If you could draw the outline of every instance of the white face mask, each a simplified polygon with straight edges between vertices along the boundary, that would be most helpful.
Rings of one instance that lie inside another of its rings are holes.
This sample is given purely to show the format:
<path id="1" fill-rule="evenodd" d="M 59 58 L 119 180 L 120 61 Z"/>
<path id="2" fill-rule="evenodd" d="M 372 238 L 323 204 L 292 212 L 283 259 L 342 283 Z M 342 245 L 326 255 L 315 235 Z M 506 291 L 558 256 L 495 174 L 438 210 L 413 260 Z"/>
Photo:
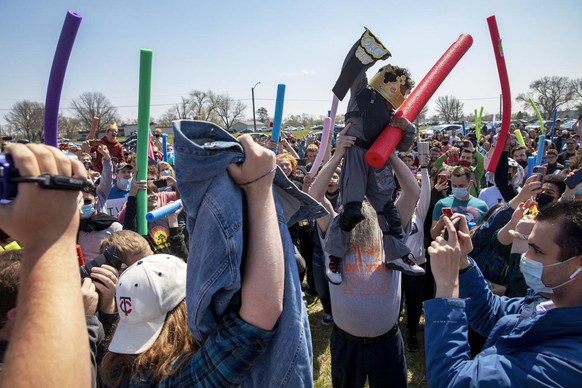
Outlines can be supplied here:
<path id="1" fill-rule="evenodd" d="M 543 264 L 537 261 L 526 258 L 524 253 L 522 254 L 520 262 L 520 269 L 524 277 L 526 283 L 531 289 L 537 293 L 541 292 L 549 294 L 553 294 L 553 290 L 561 287 L 573 281 L 578 274 L 582 271 L 582 265 L 570 276 L 568 280 L 554 287 L 548 287 L 543 283 L 542 278 L 544 268 L 561 265 L 579 256 L 575 256 L 562 262 L 552 264 L 544 266 Z"/>

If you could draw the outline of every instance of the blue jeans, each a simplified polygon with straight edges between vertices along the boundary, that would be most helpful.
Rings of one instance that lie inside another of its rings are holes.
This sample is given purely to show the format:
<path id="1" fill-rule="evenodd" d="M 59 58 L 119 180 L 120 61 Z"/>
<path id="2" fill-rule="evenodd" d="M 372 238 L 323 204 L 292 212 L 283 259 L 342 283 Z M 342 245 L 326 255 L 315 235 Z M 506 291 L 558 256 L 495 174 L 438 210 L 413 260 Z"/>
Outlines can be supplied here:
<path id="1" fill-rule="evenodd" d="M 229 176 L 226 169 L 229 164 L 243 161 L 244 153 L 240 143 L 220 127 L 208 122 L 182 120 L 174 122 L 176 166 L 176 176 L 183 205 L 187 214 L 187 227 L 190 238 L 190 253 L 188 258 L 187 299 L 189 327 L 197 341 L 203 342 L 216 327 L 220 316 L 231 311 L 238 313 L 241 301 L 241 265 L 246 253 L 247 241 L 246 206 L 243 192 Z M 306 310 L 302 300 L 302 296 L 293 247 L 287 228 L 287 222 L 296 222 L 301 219 L 320 216 L 325 210 L 307 195 L 295 195 L 294 185 L 284 177 L 282 171 L 278 168 L 274 184 L 277 212 L 285 259 L 285 281 L 283 310 L 276 327 L 277 331 L 265 354 L 259 358 L 243 386 L 275 386 L 304 387 L 313 385 L 312 368 L 312 346 Z"/>

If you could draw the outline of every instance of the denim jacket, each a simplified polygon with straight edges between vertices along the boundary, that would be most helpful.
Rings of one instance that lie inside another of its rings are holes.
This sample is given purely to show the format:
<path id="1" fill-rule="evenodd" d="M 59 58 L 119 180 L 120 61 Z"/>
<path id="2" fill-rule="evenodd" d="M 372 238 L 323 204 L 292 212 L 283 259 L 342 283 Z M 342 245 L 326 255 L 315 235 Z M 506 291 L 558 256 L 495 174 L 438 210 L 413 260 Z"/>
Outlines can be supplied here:
<path id="1" fill-rule="evenodd" d="M 209 122 L 182 120 L 174 122 L 176 166 L 176 176 L 183 205 L 186 211 L 190 245 L 187 274 L 187 300 L 189 327 L 197 341 L 203 342 L 216 327 L 221 316 L 232 311 L 238 313 L 241 301 L 241 265 L 246 253 L 246 237 L 248 233 L 245 214 L 246 208 L 243 192 L 229 176 L 226 169 L 230 163 L 242 162 L 244 158 L 243 148 L 237 140 L 221 128 Z M 278 386 L 301 387 L 313 385 L 311 339 L 306 310 L 303 304 L 300 284 L 294 256 L 293 246 L 286 225 L 310 217 L 319 217 L 325 214 L 325 210 L 307 194 L 301 192 L 277 169 L 274 187 L 278 217 L 285 258 L 285 282 L 283 311 L 276 326 L 277 331 L 266 352 L 260 357 L 243 385 L 248 386 Z"/>

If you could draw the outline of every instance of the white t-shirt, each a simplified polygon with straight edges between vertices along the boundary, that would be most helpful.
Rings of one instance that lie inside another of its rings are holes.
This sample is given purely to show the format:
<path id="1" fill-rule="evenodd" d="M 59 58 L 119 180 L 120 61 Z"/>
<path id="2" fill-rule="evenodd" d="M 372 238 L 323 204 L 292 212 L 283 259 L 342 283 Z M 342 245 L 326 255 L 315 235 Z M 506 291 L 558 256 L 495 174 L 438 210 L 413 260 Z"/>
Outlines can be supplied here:
<path id="1" fill-rule="evenodd" d="M 491 186 L 480 191 L 478 198 L 484 201 L 487 205 L 489 209 L 490 209 L 498 203 L 506 204 L 499 190 L 496 186 Z"/>
<path id="2" fill-rule="evenodd" d="M 384 256 L 381 234 L 379 238 L 380 243 L 372 250 L 354 250 L 350 247 L 350 252 L 342 261 L 341 265 L 342 281 L 340 285 L 329 284 L 330 293 L 334 322 L 339 328 L 352 335 L 359 337 L 377 337 L 389 331 L 398 321 L 401 293 L 400 283 L 401 279 L 400 272 L 388 269 L 383 262 Z M 324 247 L 325 242 L 320 233 L 320 239 Z"/>

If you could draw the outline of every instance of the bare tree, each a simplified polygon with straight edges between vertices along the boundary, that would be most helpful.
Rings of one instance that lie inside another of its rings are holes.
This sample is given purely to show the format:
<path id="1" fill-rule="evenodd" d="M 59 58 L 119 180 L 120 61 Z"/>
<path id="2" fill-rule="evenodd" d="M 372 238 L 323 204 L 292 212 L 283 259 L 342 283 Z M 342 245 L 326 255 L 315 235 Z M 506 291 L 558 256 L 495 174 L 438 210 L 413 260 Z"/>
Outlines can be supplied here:
<path id="1" fill-rule="evenodd" d="M 215 112 L 218 117 L 222 122 L 227 130 L 234 124 L 234 122 L 243 118 L 246 105 L 239 100 L 235 100 L 227 95 L 221 95 L 216 98 L 217 100 Z"/>
<path id="2" fill-rule="evenodd" d="M 58 120 L 58 125 L 59 135 L 69 138 L 75 138 L 81 128 L 80 124 L 78 119 L 64 116 L 60 114 Z"/>
<path id="3" fill-rule="evenodd" d="M 42 140 L 44 129 L 44 104 L 27 100 L 23 100 L 15 103 L 7 115 L 5 115 L 5 119 L 14 133 L 33 142 Z"/>
<path id="4" fill-rule="evenodd" d="M 79 120 L 81 127 L 87 130 L 91 128 L 92 119 L 96 116 L 100 118 L 100 122 L 98 131 L 102 130 L 106 125 L 120 119 L 116 108 L 110 102 L 105 95 L 99 92 L 86 92 L 72 101 L 71 106 L 75 113 L 75 117 Z"/>
<path id="5" fill-rule="evenodd" d="M 515 100 L 523 102 L 524 109 L 532 109 L 528 99 L 530 97 L 534 100 L 543 117 L 549 119 L 552 117 L 554 109 L 570 104 L 575 98 L 576 93 L 575 88 L 575 82 L 571 81 L 568 77 L 551 76 L 547 76 L 534 81 L 529 86 L 529 91 L 526 93 L 520 93 Z"/>
<path id="6" fill-rule="evenodd" d="M 190 98 L 191 110 L 192 118 L 196 118 L 207 121 L 216 121 L 216 113 L 218 106 L 221 102 L 222 97 L 215 94 L 211 91 L 204 92 L 202 91 L 194 90 L 189 94 Z"/>
<path id="7" fill-rule="evenodd" d="M 436 101 L 436 110 L 439 115 L 443 118 L 445 122 L 458 121 L 461 116 L 462 118 L 463 112 L 464 104 L 457 98 L 453 96 L 439 96 Z"/>

